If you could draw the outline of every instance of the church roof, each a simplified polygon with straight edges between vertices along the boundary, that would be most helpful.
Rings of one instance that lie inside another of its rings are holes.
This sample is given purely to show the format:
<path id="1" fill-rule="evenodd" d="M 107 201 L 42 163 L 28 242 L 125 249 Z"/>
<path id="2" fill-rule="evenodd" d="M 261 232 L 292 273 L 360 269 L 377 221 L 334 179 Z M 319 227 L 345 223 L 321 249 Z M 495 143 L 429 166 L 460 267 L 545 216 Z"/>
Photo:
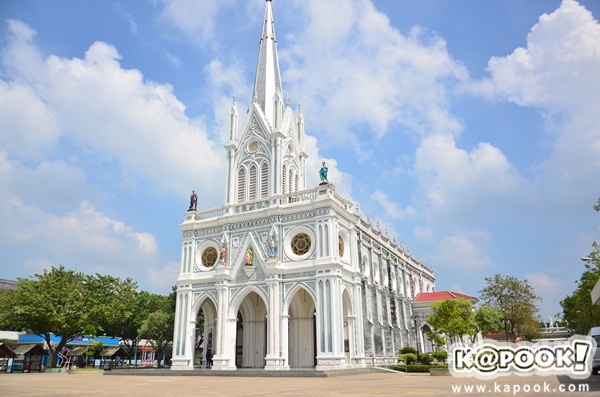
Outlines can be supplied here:
<path id="1" fill-rule="evenodd" d="M 424 302 L 445 300 L 452 299 L 460 299 L 477 300 L 475 297 L 460 293 L 456 292 L 448 291 L 439 291 L 435 292 L 418 293 L 414 300 L 416 302 Z"/>
<path id="2" fill-rule="evenodd" d="M 267 0 L 265 10 L 264 20 L 260 42 L 259 55 L 253 96 L 253 100 L 259 105 L 270 124 L 274 127 L 273 118 L 273 99 L 276 94 L 280 97 L 280 104 L 283 96 L 281 86 L 281 82 L 278 58 L 277 54 L 276 41 L 271 3 L 271 1 Z"/>

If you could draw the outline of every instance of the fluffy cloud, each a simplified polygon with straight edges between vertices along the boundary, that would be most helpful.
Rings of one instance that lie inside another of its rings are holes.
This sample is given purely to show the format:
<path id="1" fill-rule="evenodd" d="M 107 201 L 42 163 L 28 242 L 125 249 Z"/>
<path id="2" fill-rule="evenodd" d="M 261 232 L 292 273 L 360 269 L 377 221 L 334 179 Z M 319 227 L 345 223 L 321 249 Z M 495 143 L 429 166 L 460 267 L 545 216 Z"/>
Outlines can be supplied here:
<path id="1" fill-rule="evenodd" d="M 571 291 L 567 291 L 563 280 L 556 279 L 544 272 L 535 272 L 533 273 L 529 273 L 524 277 L 534 289 L 536 294 L 541 297 L 541 302 L 538 303 L 542 317 L 547 318 L 546 316 L 556 314 L 555 310 L 560 304 L 560 300 L 566 296 Z"/>
<path id="2" fill-rule="evenodd" d="M 15 83 L 8 83 L 0 80 L 0 118 L 2 122 L 0 129 L 0 146 L 17 157 L 27 159 L 39 159 L 43 153 L 52 148 L 59 134 L 59 128 L 53 114 L 29 86 Z"/>
<path id="3" fill-rule="evenodd" d="M 600 25 L 588 10 L 573 0 L 564 0 L 559 8 L 552 13 L 542 15 L 528 36 L 526 48 L 518 48 L 511 54 L 505 57 L 494 57 L 489 62 L 491 77 L 485 84 L 498 96 L 523 106 L 538 108 L 544 114 L 548 130 L 554 140 L 553 151 L 540 167 L 540 189 L 549 197 L 553 198 L 549 204 L 552 210 L 556 207 L 586 208 L 597 194 L 593 182 L 600 171 L 600 76 Z"/>
<path id="4" fill-rule="evenodd" d="M 117 48 L 102 42 L 93 43 L 82 58 L 66 59 L 56 55 L 42 56 L 34 41 L 36 32 L 21 21 L 9 20 L 7 38 L 0 57 L 3 69 L 0 84 L 0 146 L 0 250 L 7 253 L 5 260 L 36 272 L 53 265 L 77 265 L 79 271 L 109 273 L 116 276 L 144 278 L 139 266 L 143 264 L 146 271 L 160 266 L 161 254 L 155 235 L 127 224 L 131 217 L 115 215 L 120 209 L 97 209 L 118 193 L 109 191 L 116 186 L 120 189 L 142 184 L 155 192 L 189 192 L 190 185 L 201 191 L 209 191 L 224 174 L 223 149 L 208 136 L 203 121 L 187 118 L 183 104 L 176 98 L 170 85 L 146 80 L 139 70 L 122 68 Z"/>
<path id="5" fill-rule="evenodd" d="M 123 222 L 116 220 L 97 210 L 88 202 L 82 201 L 79 207 L 62 215 L 53 214 L 45 211 L 32 203 L 25 203 L 16 197 L 0 193 L 0 217 L 4 220 L 0 225 L 1 246 L 23 247 L 20 251 L 24 254 L 22 259 L 25 265 L 37 270 L 41 267 L 47 267 L 51 264 L 58 265 L 78 262 L 80 272 L 93 273 L 100 269 L 111 274 L 123 276 L 135 276 L 138 270 L 131 265 L 152 262 L 158 248 L 156 240 L 150 233 L 137 231 Z M 28 247 L 33 247 L 36 257 L 27 257 Z"/>
<path id="6" fill-rule="evenodd" d="M 518 210 L 523 201 L 531 198 L 532 190 L 528 182 L 522 179 L 503 153 L 489 143 L 481 143 L 469 152 L 457 147 L 452 136 L 435 135 L 425 138 L 416 153 L 415 168 L 416 175 L 420 182 L 423 193 L 427 198 L 430 205 L 432 218 L 452 220 L 481 219 L 492 215 L 498 211 L 507 209 Z"/>
<path id="7" fill-rule="evenodd" d="M 386 193 L 378 189 L 371 195 L 371 199 L 380 205 L 383 209 L 385 213 L 389 218 L 396 219 L 400 219 L 404 217 L 411 216 L 415 216 L 416 210 L 410 206 L 403 210 L 398 207 L 397 203 L 393 202 L 387 197 Z"/>
<path id="8" fill-rule="evenodd" d="M 485 252 L 491 236 L 487 233 L 483 232 L 462 232 L 460 233 L 444 237 L 436 247 L 432 254 L 428 255 L 428 259 L 437 264 L 449 269 L 459 269 L 463 271 L 489 267 L 492 263 L 491 259 Z"/>
<path id="9" fill-rule="evenodd" d="M 90 47 L 83 58 L 64 59 L 53 55 L 43 60 L 33 42 L 34 32 L 20 21 L 10 21 L 11 41 L 1 59 L 14 82 L 4 85 L 0 93 L 12 98 L 17 94 L 21 104 L 34 109 L 52 121 L 44 134 L 46 139 L 35 139 L 41 133 L 32 128 L 30 118 L 14 116 L 11 125 L 0 127 L 0 136 L 7 140 L 16 134 L 31 143 L 30 152 L 41 151 L 43 147 L 57 143 L 59 137 L 81 148 L 82 155 L 113 162 L 130 173 L 151 182 L 159 190 L 187 190 L 198 178 L 205 187 L 211 185 L 224 171 L 221 152 L 209 138 L 200 120 L 190 120 L 185 114 L 185 107 L 173 94 L 171 86 L 146 80 L 138 70 L 123 69 L 119 63 L 120 57 L 115 47 L 98 41 Z M 83 169 L 90 158 L 81 158 L 79 163 Z"/>
<path id="10" fill-rule="evenodd" d="M 448 55 L 444 39 L 415 27 L 407 37 L 390 25 L 388 18 L 377 10 L 370 1 L 361 0 L 347 1 L 312 1 L 292 2 L 295 11 L 307 22 L 301 31 L 286 38 L 287 45 L 280 52 L 282 62 L 285 66 L 285 81 L 311 116 L 311 128 L 354 145 L 356 151 L 360 153 L 366 149 L 360 143 L 361 130 L 371 130 L 375 136 L 362 137 L 368 139 L 379 138 L 400 126 L 415 134 L 427 134 L 433 132 L 460 133 L 461 125 L 447 110 L 447 91 L 443 82 L 461 81 L 466 78 L 465 68 Z"/>
<path id="11" fill-rule="evenodd" d="M 177 279 L 180 269 L 180 262 L 170 262 L 162 267 L 149 269 L 147 275 L 149 283 L 155 288 L 159 289 L 163 291 L 170 291 L 170 288 L 174 285 L 174 281 Z"/>
<path id="12" fill-rule="evenodd" d="M 222 0 L 218 2 L 209 0 L 200 1 L 192 0 L 162 0 L 163 10 L 161 16 L 165 23 L 173 28 L 183 32 L 191 39 L 197 42 L 203 42 L 212 39 L 215 33 L 215 28 L 214 23 L 216 14 L 223 5 L 223 4 L 232 1 Z"/>

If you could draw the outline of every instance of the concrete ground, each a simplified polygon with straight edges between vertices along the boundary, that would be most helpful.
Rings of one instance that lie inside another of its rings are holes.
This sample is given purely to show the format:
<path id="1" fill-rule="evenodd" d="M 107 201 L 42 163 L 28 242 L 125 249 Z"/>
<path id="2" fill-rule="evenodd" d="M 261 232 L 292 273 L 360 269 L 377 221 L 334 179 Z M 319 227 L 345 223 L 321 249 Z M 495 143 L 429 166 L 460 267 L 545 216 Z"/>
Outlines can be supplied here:
<path id="1" fill-rule="evenodd" d="M 600 376 L 594 375 L 584 381 L 576 381 L 566 378 L 531 376 L 525 377 L 513 376 L 484 381 L 474 378 L 457 378 L 450 376 L 431 376 L 427 374 L 407 374 L 392 372 L 383 372 L 319 378 L 293 377 L 201 376 L 159 375 L 131 375 L 105 376 L 102 372 L 94 373 L 29 373 L 0 374 L 0 396 L 41 396 L 45 397 L 60 396 L 141 396 L 146 397 L 161 396 L 204 396 L 208 397 L 235 396 L 344 396 L 352 397 L 363 396 L 448 396 L 458 395 L 481 396 L 542 396 L 573 395 L 583 397 L 600 395 Z M 580 383 L 589 386 L 589 391 L 584 393 L 561 393 L 561 387 L 578 389 Z"/>

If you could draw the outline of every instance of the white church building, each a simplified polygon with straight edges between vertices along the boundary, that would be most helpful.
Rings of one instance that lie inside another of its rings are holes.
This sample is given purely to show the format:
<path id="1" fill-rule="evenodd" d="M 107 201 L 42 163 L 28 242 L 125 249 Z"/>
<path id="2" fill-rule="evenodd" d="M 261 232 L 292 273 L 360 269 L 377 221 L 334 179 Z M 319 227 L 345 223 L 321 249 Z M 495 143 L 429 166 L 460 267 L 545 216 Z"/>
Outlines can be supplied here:
<path id="1" fill-rule="evenodd" d="M 435 291 L 434 271 L 410 255 L 408 250 L 359 213 L 356 205 L 338 194 L 324 174 L 322 184 L 307 187 L 304 119 L 300 108 L 295 112 L 283 98 L 272 12 L 270 0 L 266 0 L 265 17 L 260 39 L 259 55 L 252 103 L 241 121 L 235 100 L 231 106 L 229 140 L 225 146 L 227 169 L 225 204 L 217 208 L 197 210 L 191 205 L 179 227 L 182 234 L 182 249 L 180 273 L 177 279 L 177 301 L 173 345 L 172 370 L 193 369 L 201 364 L 196 349 L 197 342 L 202 340 L 202 351 L 213 353 L 213 370 L 235 370 L 239 368 L 258 368 L 268 370 L 287 370 L 295 368 L 333 369 L 362 367 L 395 363 L 400 347 L 416 344 L 411 302 L 417 293 Z M 203 318 L 203 335 L 196 335 L 197 323 Z"/>

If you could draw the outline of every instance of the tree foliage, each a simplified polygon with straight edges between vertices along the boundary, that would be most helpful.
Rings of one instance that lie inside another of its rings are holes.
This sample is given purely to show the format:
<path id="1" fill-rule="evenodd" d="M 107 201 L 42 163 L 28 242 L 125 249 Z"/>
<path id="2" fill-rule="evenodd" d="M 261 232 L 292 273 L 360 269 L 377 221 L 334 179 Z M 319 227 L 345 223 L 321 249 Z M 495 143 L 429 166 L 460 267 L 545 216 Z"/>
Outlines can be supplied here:
<path id="1" fill-rule="evenodd" d="M 142 323 L 138 333 L 141 338 L 149 339 L 149 340 L 156 349 L 159 366 L 161 366 L 161 359 L 165 357 L 166 349 L 172 341 L 174 330 L 174 317 L 173 313 L 161 310 L 160 310 L 150 314 Z"/>
<path id="2" fill-rule="evenodd" d="M 105 331 L 119 321 L 120 315 L 127 312 L 127 302 L 135 292 L 136 284 L 129 279 L 123 281 L 110 276 L 88 276 L 60 266 L 25 279 L 19 278 L 14 288 L 7 290 L 0 295 L 0 322 L 4 325 L 16 330 L 21 330 L 42 336 L 45 340 L 52 356 L 52 365 L 56 365 L 57 355 L 67 343 L 76 337 L 85 334 Z M 58 345 L 51 344 L 52 333 L 60 339 Z"/>
<path id="3" fill-rule="evenodd" d="M 600 306 L 593 304 L 591 298 L 591 292 L 595 285 L 600 279 L 600 243 L 592 242 L 593 251 L 588 256 L 589 260 L 586 260 L 585 269 L 577 283 L 577 287 L 573 293 L 562 300 L 561 305 L 563 309 L 563 315 L 569 326 L 576 334 L 587 334 L 591 327 L 600 325 Z M 600 197 L 598 203 L 594 208 L 597 212 L 600 212 Z"/>
<path id="4" fill-rule="evenodd" d="M 106 334 L 120 337 L 123 344 L 126 355 L 129 360 L 133 358 L 136 346 L 138 345 L 140 339 L 139 334 L 139 330 L 144 320 L 152 313 L 158 311 L 163 311 L 170 312 L 171 308 L 170 299 L 165 296 L 154 294 L 144 291 L 140 291 L 132 295 L 131 299 L 124 303 L 126 307 L 117 321 L 111 324 L 106 330 Z"/>
<path id="5" fill-rule="evenodd" d="M 445 363 L 447 358 L 448 358 L 448 352 L 445 350 L 435 350 L 432 354 L 433 357 L 439 362 Z"/>
<path id="6" fill-rule="evenodd" d="M 479 332 L 484 336 L 490 332 L 499 332 L 503 330 L 502 313 L 498 310 L 491 307 L 487 305 L 481 305 L 475 312 L 475 321 L 477 325 Z"/>
<path id="7" fill-rule="evenodd" d="M 535 293 L 533 287 L 529 284 L 527 280 L 520 280 L 511 276 L 504 276 L 497 274 L 493 277 L 485 278 L 487 286 L 479 292 L 481 302 L 500 312 L 505 331 L 510 339 L 514 341 L 518 335 L 527 339 L 535 338 L 539 331 L 538 323 L 536 319 L 536 313 L 538 312 L 537 303 L 540 299 Z"/>
<path id="8" fill-rule="evenodd" d="M 458 342 L 462 336 L 468 335 L 472 336 L 477 332 L 477 328 L 471 303 L 468 299 L 450 299 L 438 301 L 431 306 L 433 312 L 429 317 L 427 323 L 434 327 L 435 331 L 439 333 L 445 334 L 450 342 Z"/>

